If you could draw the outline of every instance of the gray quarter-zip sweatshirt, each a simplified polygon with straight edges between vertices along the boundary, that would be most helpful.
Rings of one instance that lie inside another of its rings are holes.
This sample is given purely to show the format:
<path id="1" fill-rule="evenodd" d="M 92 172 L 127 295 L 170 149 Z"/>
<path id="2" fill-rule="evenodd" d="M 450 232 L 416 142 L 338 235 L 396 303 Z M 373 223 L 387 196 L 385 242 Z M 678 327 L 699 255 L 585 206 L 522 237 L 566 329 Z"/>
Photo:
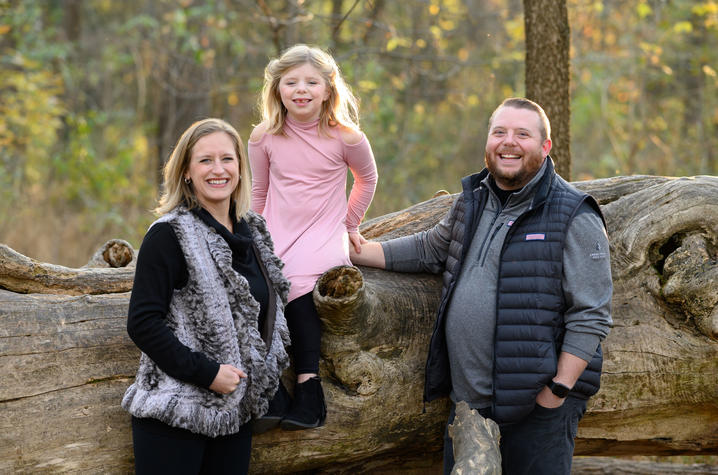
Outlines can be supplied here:
<path id="1" fill-rule="evenodd" d="M 534 177 L 521 191 L 511 194 L 503 208 L 488 182 L 489 176 L 482 183 L 490 189 L 489 197 L 461 266 L 461 271 L 447 309 L 446 322 L 446 335 L 452 382 L 451 398 L 455 401 L 465 400 L 474 408 L 490 407 L 493 390 L 494 334 L 496 318 L 496 293 L 500 255 L 505 238 L 513 222 L 530 206 L 536 185 L 546 168 L 546 162 Z M 563 254 L 564 272 L 562 283 L 568 306 L 564 318 L 566 329 L 562 350 L 588 361 L 594 356 L 598 344 L 607 334 L 612 323 L 610 312 L 612 286 L 608 253 L 608 241 L 601 219 L 585 202 L 569 225 Z M 436 249 L 441 247 L 428 242 L 432 235 L 448 235 L 440 231 L 436 233 L 420 233 L 424 249 L 417 249 L 416 240 L 398 239 L 382 243 L 386 259 L 386 267 L 391 270 L 408 271 L 430 268 L 445 256 L 436 256 Z M 431 262 L 422 262 L 417 269 L 417 261 L 427 256 Z M 449 220 L 445 219 L 436 226 L 446 226 Z"/>

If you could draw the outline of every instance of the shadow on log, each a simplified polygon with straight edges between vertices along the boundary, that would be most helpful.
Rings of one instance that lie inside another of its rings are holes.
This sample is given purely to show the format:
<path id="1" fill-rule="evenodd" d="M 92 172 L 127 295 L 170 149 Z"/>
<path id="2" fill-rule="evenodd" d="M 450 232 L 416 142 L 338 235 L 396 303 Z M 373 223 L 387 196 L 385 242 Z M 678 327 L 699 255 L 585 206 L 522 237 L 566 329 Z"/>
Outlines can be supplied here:
<path id="1" fill-rule="evenodd" d="M 576 441 L 576 455 L 629 455 L 716 454 L 718 444 L 718 177 L 673 178 L 638 176 L 575 183 L 598 199 L 608 220 L 614 283 L 613 313 L 615 326 L 604 345 L 605 359 L 602 389 L 590 402 Z M 133 273 L 134 250 L 129 249 L 130 267 L 87 267 L 72 269 L 40 263 L 0 245 L 0 313 L 0 472 L 132 472 L 132 454 L 129 416 L 118 406 L 136 371 L 139 353 L 124 331 Z M 442 438 L 448 407 L 446 399 L 423 405 L 423 376 L 426 353 L 441 286 L 439 276 L 393 273 L 374 269 L 345 267 L 326 272 L 315 287 L 314 296 L 324 323 L 321 369 L 329 410 L 326 426 L 313 430 L 293 432 L 272 431 L 253 438 L 252 473 L 284 473 L 307 470 L 317 473 L 435 473 L 441 461 Z M 440 196 L 401 211 L 368 221 L 360 228 L 365 238 L 383 240 L 429 228 L 446 213 L 454 196 Z M 107 250 L 107 244 L 99 255 L 125 254 Z"/>

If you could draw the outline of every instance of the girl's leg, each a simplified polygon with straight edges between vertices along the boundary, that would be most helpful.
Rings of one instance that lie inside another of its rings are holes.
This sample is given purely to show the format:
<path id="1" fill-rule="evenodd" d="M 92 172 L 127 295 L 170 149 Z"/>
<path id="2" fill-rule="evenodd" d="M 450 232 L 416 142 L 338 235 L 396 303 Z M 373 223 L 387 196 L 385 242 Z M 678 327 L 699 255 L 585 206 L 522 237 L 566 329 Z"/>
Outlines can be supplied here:
<path id="1" fill-rule="evenodd" d="M 286 306 L 285 313 L 291 338 L 291 346 L 298 383 L 302 383 L 313 376 L 317 376 L 319 371 L 319 363 L 321 332 L 321 324 L 311 292 L 293 300 Z"/>
<path id="2" fill-rule="evenodd" d="M 281 427 L 286 430 L 296 430 L 317 427 L 323 425 L 326 415 L 326 409 L 323 392 L 318 375 L 321 333 L 321 323 L 310 292 L 294 300 L 287 305 L 285 311 L 292 343 L 292 351 L 297 379 L 293 403 L 289 412 L 282 420 Z"/>

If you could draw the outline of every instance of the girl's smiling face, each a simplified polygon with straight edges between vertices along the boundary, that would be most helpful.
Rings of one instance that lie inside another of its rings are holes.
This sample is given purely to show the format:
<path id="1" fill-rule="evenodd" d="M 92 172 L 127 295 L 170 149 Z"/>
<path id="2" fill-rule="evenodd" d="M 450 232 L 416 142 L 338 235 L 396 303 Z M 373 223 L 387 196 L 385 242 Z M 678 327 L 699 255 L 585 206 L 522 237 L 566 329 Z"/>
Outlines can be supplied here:
<path id="1" fill-rule="evenodd" d="M 299 122 L 310 122 L 319 118 L 322 109 L 322 105 L 329 97 L 330 92 L 324 79 L 318 69 L 309 63 L 305 63 L 285 72 L 281 77 L 279 83 L 279 91 L 281 100 L 287 111 L 287 115 L 292 119 Z"/>

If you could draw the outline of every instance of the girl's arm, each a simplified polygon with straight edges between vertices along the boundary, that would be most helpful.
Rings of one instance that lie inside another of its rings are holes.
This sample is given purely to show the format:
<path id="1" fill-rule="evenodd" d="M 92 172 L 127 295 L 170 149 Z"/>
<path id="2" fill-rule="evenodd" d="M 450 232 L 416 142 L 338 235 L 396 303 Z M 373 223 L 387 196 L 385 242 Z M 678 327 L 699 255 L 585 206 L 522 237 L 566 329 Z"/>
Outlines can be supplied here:
<path id="1" fill-rule="evenodd" d="M 261 122 L 251 133 L 248 143 L 248 155 L 252 172 L 252 186 L 251 209 L 260 214 L 264 211 L 269 184 L 269 158 L 263 146 L 264 139 L 265 135 L 266 125 Z"/>
<path id="2" fill-rule="evenodd" d="M 342 138 L 345 143 L 346 162 L 354 177 L 354 182 L 348 200 L 348 207 L 345 223 L 348 233 L 358 233 L 358 228 L 372 200 L 375 191 L 378 178 L 377 168 L 371 147 L 367 138 L 361 132 L 342 132 Z"/>

